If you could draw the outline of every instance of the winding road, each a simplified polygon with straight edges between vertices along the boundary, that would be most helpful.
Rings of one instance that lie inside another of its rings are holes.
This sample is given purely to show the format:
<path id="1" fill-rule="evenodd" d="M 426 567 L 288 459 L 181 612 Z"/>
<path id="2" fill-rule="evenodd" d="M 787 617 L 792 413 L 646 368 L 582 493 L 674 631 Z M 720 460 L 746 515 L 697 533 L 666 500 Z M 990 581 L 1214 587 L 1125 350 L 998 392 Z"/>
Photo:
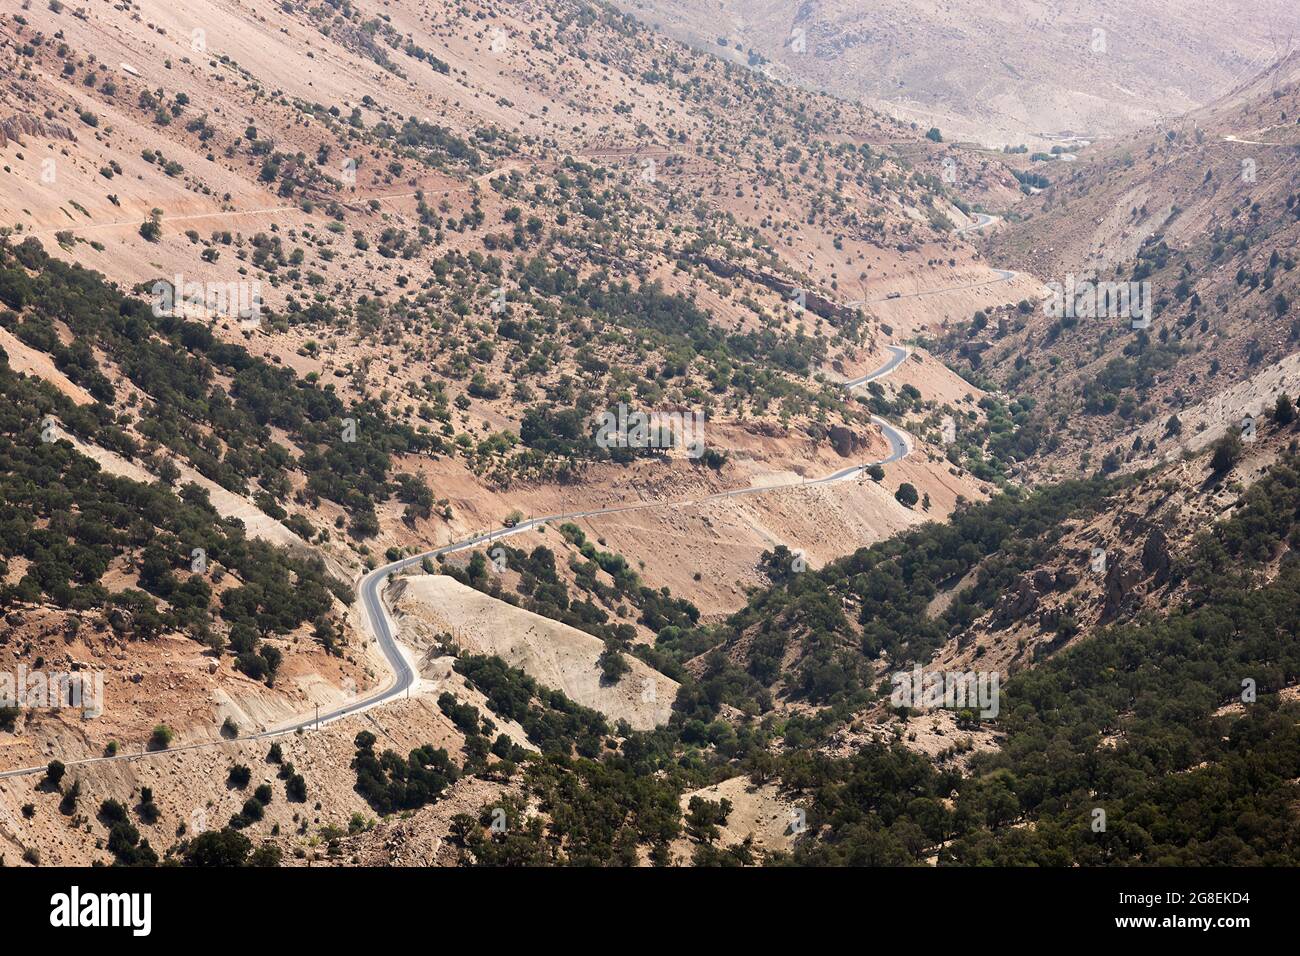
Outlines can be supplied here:
<path id="1" fill-rule="evenodd" d="M 534 517 L 508 527 L 477 534 L 466 539 L 382 565 L 363 576 L 356 588 L 368 630 L 378 643 L 394 675 L 383 689 L 327 712 L 259 733 L 241 735 L 238 740 L 263 740 L 316 728 L 347 716 L 361 713 L 407 694 L 418 679 L 415 667 L 396 637 L 396 627 L 381 596 L 390 576 L 431 559 L 498 541 L 548 523 L 652 509 L 696 507 L 713 501 L 790 489 L 827 485 L 852 479 L 871 466 L 889 464 L 903 459 L 913 450 L 909 437 L 879 416 L 872 416 L 891 446 L 890 454 L 883 459 L 847 467 L 827 476 L 801 482 L 735 489 L 694 499 L 640 502 Z M 176 747 L 65 761 L 67 769 L 109 762 L 133 760 L 218 746 L 233 741 L 224 739 L 203 741 Z M 895 371 L 910 354 L 911 349 L 890 344 L 891 359 L 872 372 L 842 384 L 848 392 Z M 0 772 L 0 779 L 25 776 L 45 772 L 44 765 Z"/>
<path id="2" fill-rule="evenodd" d="M 890 444 L 890 454 L 882 459 L 850 466 L 818 479 L 765 486 L 741 488 L 688 500 L 639 502 L 530 518 L 509 527 L 486 532 L 380 566 L 364 575 L 356 588 L 365 620 L 394 674 L 385 688 L 337 708 L 280 727 L 231 739 L 206 740 L 160 750 L 150 750 L 62 761 L 67 769 L 117 761 L 126 761 L 216 747 L 236 740 L 263 740 L 314 729 L 347 716 L 358 714 L 408 694 L 418 679 L 417 670 L 396 637 L 396 627 L 383 601 L 382 592 L 390 576 L 431 559 L 501 540 L 548 523 L 652 509 L 696 507 L 714 501 L 783 490 L 827 485 L 851 480 L 872 466 L 898 462 L 912 453 L 912 443 L 907 434 L 875 414 L 872 418 Z M 841 384 L 847 393 L 894 372 L 912 352 L 905 346 L 889 345 L 890 359 L 871 372 Z M 0 772 L 0 780 L 44 773 L 45 765 Z M 993 224 L 997 218 L 980 214 L 982 220 L 960 232 Z M 1016 274 L 998 269 L 1003 277 L 1002 282 Z"/>
<path id="3" fill-rule="evenodd" d="M 983 213 L 976 213 L 974 222 L 965 226 L 954 230 L 954 235 L 963 235 L 972 232 L 979 231 L 999 221 L 1001 217 Z"/>
<path id="4" fill-rule="evenodd" d="M 965 291 L 1003 283 L 1013 279 L 1019 274 L 1013 271 L 996 269 L 992 270 L 998 278 L 986 280 L 981 282 L 901 294 L 893 295 L 871 299 L 853 300 L 845 304 L 852 307 L 927 297 L 957 291 Z"/>
<path id="5" fill-rule="evenodd" d="M 504 539 L 549 523 L 653 509 L 695 507 L 714 501 L 799 487 L 803 488 L 848 481 L 872 466 L 897 462 L 911 453 L 912 445 L 907 435 L 882 418 L 873 415 L 871 420 L 880 427 L 891 447 L 891 453 L 885 458 L 852 466 L 815 480 L 767 486 L 741 488 L 687 500 L 638 502 L 529 518 L 512 526 L 480 534 L 381 566 L 362 577 L 358 590 L 364 614 L 394 673 L 394 677 L 387 688 L 367 698 L 277 731 L 281 733 L 312 727 L 369 709 L 405 694 L 416 681 L 415 671 L 395 637 L 395 626 L 382 599 L 382 589 L 389 576 L 403 571 L 424 561 Z M 891 358 L 873 372 L 842 384 L 849 392 L 896 370 L 911 353 L 907 347 L 890 345 Z"/>
<path id="6" fill-rule="evenodd" d="M 926 290 L 912 293 L 892 294 L 877 298 L 852 300 L 844 304 L 850 307 L 854 307 L 933 296 L 953 292 L 981 288 L 1006 282 L 1016 278 L 1017 273 L 1011 270 L 994 269 L 997 278 L 975 283 Z M 953 235 L 963 235 L 982 230 L 1001 221 L 1001 217 L 983 213 L 976 213 L 972 223 L 953 231 Z"/>

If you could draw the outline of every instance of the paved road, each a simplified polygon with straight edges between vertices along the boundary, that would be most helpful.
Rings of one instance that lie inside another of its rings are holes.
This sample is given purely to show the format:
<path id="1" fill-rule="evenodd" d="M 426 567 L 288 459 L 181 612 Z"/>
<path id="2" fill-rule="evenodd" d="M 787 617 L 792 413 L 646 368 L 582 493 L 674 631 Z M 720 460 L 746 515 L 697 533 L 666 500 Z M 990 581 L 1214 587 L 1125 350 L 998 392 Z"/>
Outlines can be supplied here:
<path id="1" fill-rule="evenodd" d="M 665 502 L 639 502 L 530 518 L 511 527 L 482 533 L 458 542 L 402 559 L 380 567 L 363 577 L 358 589 L 366 620 L 394 671 L 394 679 L 386 689 L 370 697 L 319 716 L 319 724 L 370 708 L 404 694 L 416 681 L 416 675 L 395 636 L 393 623 L 382 600 L 382 589 L 389 576 L 421 563 L 426 558 L 430 559 L 501 540 L 549 523 L 643 510 L 692 507 L 714 501 L 741 496 L 763 494 L 783 489 L 831 484 L 852 478 L 873 465 L 891 464 L 907 456 L 912 450 L 911 442 L 905 434 L 880 417 L 872 416 L 890 443 L 891 451 L 886 458 L 849 467 L 815 480 L 769 486 L 741 488 L 693 499 Z M 910 348 L 890 345 L 891 358 L 883 365 L 869 374 L 842 384 L 847 392 L 891 373 L 910 355 Z M 288 730 L 314 726 L 318 721 L 314 719 L 298 723 Z"/>
<path id="2" fill-rule="evenodd" d="M 918 292 L 890 295 L 869 299 L 862 299 L 850 301 L 844 304 L 850 307 L 855 307 L 938 295 L 950 292 L 969 290 L 1007 282 L 1015 278 L 1017 273 L 1010 270 L 993 270 L 997 278 L 981 282 L 927 290 Z M 977 212 L 975 221 L 970 225 L 954 230 L 954 235 L 962 235 L 984 229 L 1000 221 L 1000 217 Z"/>
<path id="3" fill-rule="evenodd" d="M 528 519 L 510 527 L 477 534 L 467 539 L 383 565 L 362 577 L 357 588 L 367 626 L 383 652 L 394 676 L 382 690 L 330 711 L 263 732 L 242 736 L 240 740 L 263 740 L 317 727 L 350 715 L 360 713 L 407 694 L 418 678 L 414 668 L 396 639 L 395 626 L 383 602 L 382 591 L 390 577 L 421 562 L 516 535 L 551 522 L 653 509 L 695 507 L 712 501 L 748 495 L 764 494 L 793 487 L 810 487 L 852 480 L 871 466 L 895 463 L 910 454 L 912 447 L 907 435 L 877 415 L 871 420 L 880 427 L 890 445 L 890 454 L 882 460 L 850 466 L 818 479 L 794 483 L 737 489 L 694 499 L 670 502 L 639 502 Z M 177 753 L 219 746 L 227 740 L 208 740 L 158 751 L 141 751 L 63 762 L 68 769 L 113 761 L 129 761 L 169 753 Z M 847 392 L 894 372 L 911 353 L 907 347 L 889 345 L 890 359 L 883 365 L 864 376 L 842 383 Z M 0 772 L 0 779 L 44 773 L 44 765 Z M 977 223 L 958 232 L 982 228 L 996 221 L 996 217 L 980 214 Z M 1001 278 L 965 288 L 971 288 L 1008 280 L 1016 274 L 1006 270 L 996 270 Z M 936 294 L 945 290 L 935 290 L 906 297 Z"/>
<path id="4" fill-rule="evenodd" d="M 971 232 L 979 231 L 999 221 L 1000 217 L 982 213 L 976 213 L 975 221 L 971 224 L 954 230 L 954 234 L 961 235 Z"/>
<path id="5" fill-rule="evenodd" d="M 1010 270 L 993 270 L 998 278 L 975 283 L 889 296 L 872 299 L 866 299 L 850 301 L 847 305 L 852 307 L 938 295 L 950 292 L 970 290 L 1003 283 L 1014 279 L 1018 273 Z"/>
<path id="6" fill-rule="evenodd" d="M 530 518 L 511 527 L 489 531 L 381 566 L 362 577 L 356 587 L 368 629 L 378 643 L 394 675 L 382 690 L 332 710 L 260 733 L 241 736 L 240 740 L 263 740 L 314 728 L 353 714 L 360 713 L 405 695 L 419 678 L 396 637 L 396 629 L 381 596 L 390 576 L 430 559 L 501 540 L 548 523 L 643 510 L 695 507 L 709 502 L 741 496 L 764 494 L 779 490 L 830 484 L 850 480 L 874 464 L 890 464 L 910 455 L 912 444 L 906 435 L 878 416 L 871 416 L 889 441 L 892 450 L 886 458 L 845 468 L 824 477 L 804 482 L 736 489 L 689 500 L 639 502 Z M 64 762 L 69 769 L 108 762 L 137 760 L 162 754 L 183 752 L 219 746 L 230 741 L 210 740 L 158 751 L 140 751 Z M 891 373 L 911 354 L 908 348 L 890 345 L 891 358 L 875 371 L 843 384 L 847 392 Z M 0 779 L 43 773 L 44 765 L 0 772 Z"/>
<path id="7" fill-rule="evenodd" d="M 373 694 L 330 711 L 263 732 L 241 736 L 239 740 L 263 740 L 307 730 L 383 704 L 407 694 L 418 678 L 415 670 L 395 636 L 395 626 L 382 600 L 382 592 L 390 576 L 430 559 L 501 540 L 551 522 L 653 509 L 695 507 L 709 502 L 741 496 L 764 494 L 795 487 L 810 487 L 852 480 L 871 466 L 895 463 L 911 453 L 912 446 L 908 435 L 874 414 L 871 420 L 880 427 L 890 445 L 890 454 L 882 460 L 850 466 L 818 479 L 768 486 L 736 489 L 695 499 L 669 502 L 639 502 L 526 519 L 512 527 L 485 532 L 445 546 L 385 564 L 362 577 L 357 588 L 367 626 L 383 652 L 394 675 L 387 685 Z M 158 751 L 143 751 L 64 761 L 68 769 L 113 761 L 129 761 L 169 753 L 184 752 L 219 746 L 227 740 L 208 740 Z M 894 372 L 911 353 L 907 347 L 889 345 L 890 360 L 872 372 L 842 384 L 847 392 Z M 44 773 L 44 765 L 0 772 L 0 779 Z M 976 223 L 957 232 L 983 228 L 995 222 L 997 218 L 980 213 Z M 1016 273 L 997 269 L 1001 278 L 967 288 L 1009 280 Z M 933 294 L 943 290 L 914 294 L 914 296 Z"/>
<path id="8" fill-rule="evenodd" d="M 906 347 L 892 346 L 887 347 L 891 353 L 891 357 L 884 365 L 872 372 L 844 383 L 844 387 L 849 390 L 890 374 L 906 359 L 910 352 Z"/>

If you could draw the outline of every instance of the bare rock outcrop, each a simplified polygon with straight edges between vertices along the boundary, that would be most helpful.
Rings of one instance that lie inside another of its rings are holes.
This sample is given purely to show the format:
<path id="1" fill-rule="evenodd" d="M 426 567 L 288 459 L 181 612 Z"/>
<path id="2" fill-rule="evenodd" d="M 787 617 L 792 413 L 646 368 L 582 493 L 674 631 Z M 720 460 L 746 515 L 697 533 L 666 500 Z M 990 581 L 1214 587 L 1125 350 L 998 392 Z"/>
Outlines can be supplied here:
<path id="1" fill-rule="evenodd" d="M 1113 620 L 1129 603 L 1135 586 L 1142 578 L 1141 570 L 1121 557 L 1110 562 L 1106 573 L 1103 604 L 1100 619 L 1103 623 Z"/>
<path id="2" fill-rule="evenodd" d="M 802 306 L 815 315 L 821 316 L 835 325 L 853 320 L 859 313 L 856 309 L 831 301 L 813 290 L 800 287 L 787 278 L 704 254 L 697 254 L 692 258 L 723 279 L 739 275 L 773 290 L 787 300 L 794 300 L 797 296 Z"/>
<path id="3" fill-rule="evenodd" d="M 1152 585 L 1157 586 L 1164 584 L 1169 578 L 1172 563 L 1168 538 L 1160 528 L 1154 528 L 1148 535 L 1144 544 L 1141 559 L 1143 571 L 1146 575 L 1153 576 Z"/>
<path id="4" fill-rule="evenodd" d="M 1039 596 L 1029 576 L 1021 576 L 1002 596 L 994 607 L 993 620 L 996 625 L 1003 626 L 1020 619 L 1033 612 L 1038 606 Z"/>
<path id="5" fill-rule="evenodd" d="M 1068 567 L 1062 567 L 1055 572 L 1055 585 L 1058 590 L 1063 591 L 1068 591 L 1080 582 L 1081 576 L 1075 571 Z"/>
<path id="6" fill-rule="evenodd" d="M 22 136 L 37 136 L 49 139 L 61 139 L 76 142 L 76 136 L 68 126 L 57 122 L 45 120 L 25 114 L 16 114 L 0 121 L 0 148 L 6 147 L 11 140 L 20 146 L 24 145 Z"/>

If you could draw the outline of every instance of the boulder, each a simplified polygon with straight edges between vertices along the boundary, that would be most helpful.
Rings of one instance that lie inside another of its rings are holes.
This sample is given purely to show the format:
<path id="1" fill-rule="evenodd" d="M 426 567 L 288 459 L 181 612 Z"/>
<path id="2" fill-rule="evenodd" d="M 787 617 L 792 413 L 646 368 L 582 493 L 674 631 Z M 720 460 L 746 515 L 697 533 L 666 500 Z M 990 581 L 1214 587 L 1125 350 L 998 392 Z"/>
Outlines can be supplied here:
<path id="1" fill-rule="evenodd" d="M 1161 529 L 1155 527 L 1148 535 L 1144 544 L 1141 559 L 1143 572 L 1149 576 L 1154 576 L 1153 585 L 1163 585 L 1169 578 L 1172 561 L 1167 537 Z"/>
<path id="2" fill-rule="evenodd" d="M 1055 585 L 1058 590 L 1065 591 L 1072 589 L 1080 581 L 1080 575 L 1068 567 L 1064 567 L 1057 570 L 1055 574 Z"/>
<path id="3" fill-rule="evenodd" d="M 1022 576 L 1006 591 L 995 606 L 993 613 L 993 621 L 999 625 L 1005 625 L 1020 619 L 1034 611 L 1038 605 L 1039 597 L 1028 576 Z"/>
<path id="4" fill-rule="evenodd" d="M 867 440 L 852 430 L 842 425 L 834 425 L 829 430 L 828 437 L 836 452 L 842 457 L 849 457 L 866 446 Z"/>
<path id="5" fill-rule="evenodd" d="M 1134 587 L 1142 577 L 1140 570 L 1122 558 L 1116 558 L 1110 562 L 1106 573 L 1101 621 L 1105 623 L 1115 618 L 1125 606 L 1133 591 Z"/>

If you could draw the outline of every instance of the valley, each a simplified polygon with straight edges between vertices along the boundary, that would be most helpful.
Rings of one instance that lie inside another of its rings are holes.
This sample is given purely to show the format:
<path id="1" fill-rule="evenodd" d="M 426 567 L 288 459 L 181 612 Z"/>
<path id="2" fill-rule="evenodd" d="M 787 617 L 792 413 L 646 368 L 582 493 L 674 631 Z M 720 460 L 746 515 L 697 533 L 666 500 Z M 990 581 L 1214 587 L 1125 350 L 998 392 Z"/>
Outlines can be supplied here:
<path id="1" fill-rule="evenodd" d="M 1272 866 L 1300 859 L 1300 668 L 1292 628 L 1300 616 L 1295 231 L 1300 225 L 1300 54 L 1279 48 L 1294 15 L 1284 3 L 1228 35 L 1219 7 L 1091 3 L 1067 14 L 1040 4 L 882 5 L 869 24 L 853 4 L 305 1 L 129 0 L 84 5 L 28 2 L 0 18 L 0 696 L 0 863 L 27 867 Z M 1159 36 L 1134 32 L 1138 14 L 1162 18 Z"/>

